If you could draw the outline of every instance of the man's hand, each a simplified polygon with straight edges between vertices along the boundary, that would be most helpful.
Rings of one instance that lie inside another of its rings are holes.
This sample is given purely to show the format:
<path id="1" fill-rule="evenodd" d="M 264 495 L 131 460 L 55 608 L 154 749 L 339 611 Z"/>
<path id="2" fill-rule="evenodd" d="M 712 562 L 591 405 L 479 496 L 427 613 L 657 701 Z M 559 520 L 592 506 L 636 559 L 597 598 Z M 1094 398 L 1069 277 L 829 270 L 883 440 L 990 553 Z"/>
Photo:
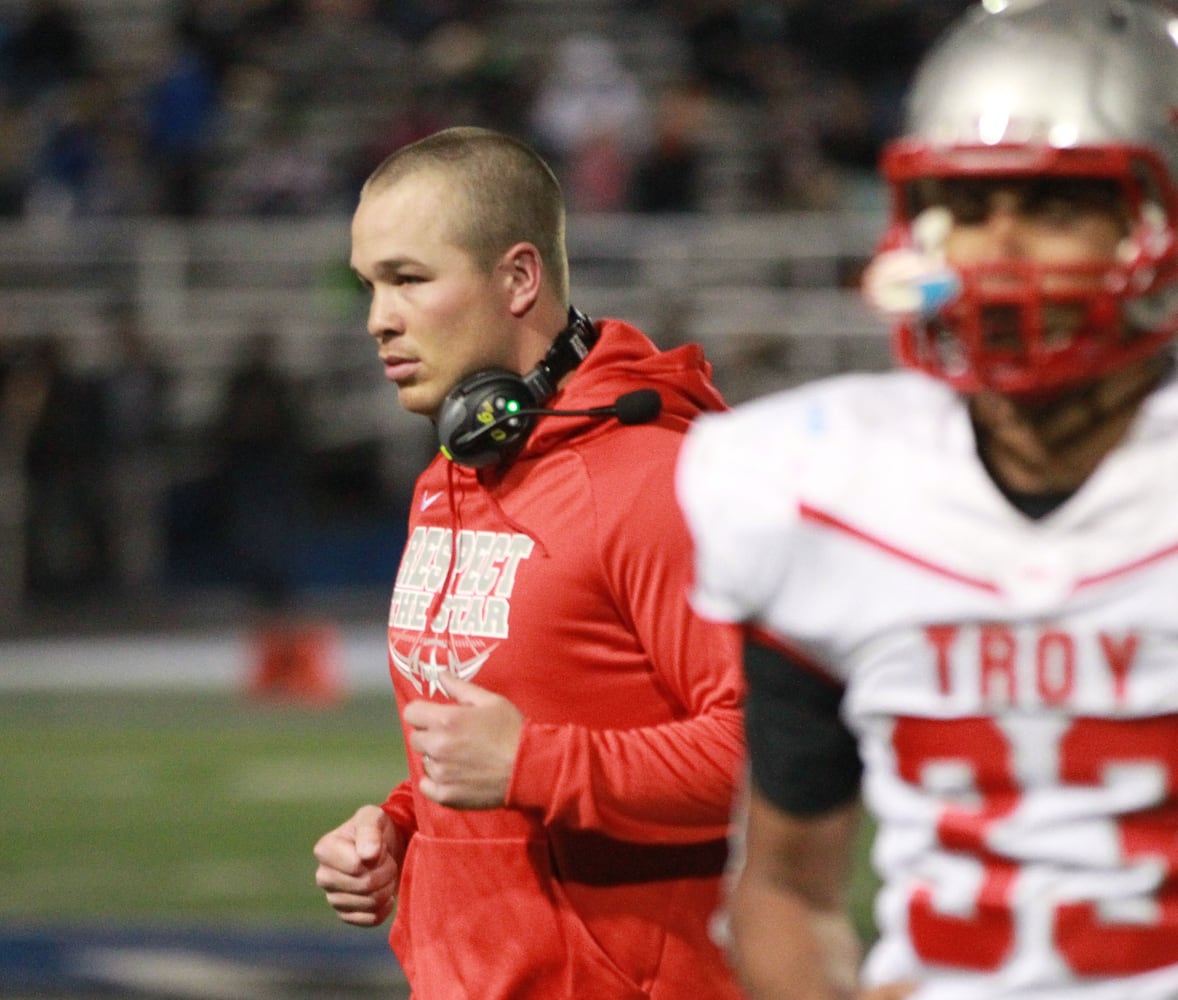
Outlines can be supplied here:
<path id="1" fill-rule="evenodd" d="M 422 754 L 425 774 L 419 785 L 422 794 L 433 801 L 456 808 L 473 809 L 497 808 L 504 804 L 524 723 L 524 716 L 510 701 L 477 685 L 448 674 L 440 681 L 444 690 L 453 700 L 453 704 L 418 700 L 406 705 L 402 719 L 409 733 L 409 747 Z"/>
<path id="2" fill-rule="evenodd" d="M 321 837 L 314 847 L 314 855 L 319 863 L 316 873 L 316 883 L 325 892 L 327 900 L 345 923 L 366 927 L 378 926 L 388 918 L 395 904 L 399 872 L 397 860 L 400 848 L 398 831 L 389 817 L 376 805 L 365 805 L 343 824 Z"/>

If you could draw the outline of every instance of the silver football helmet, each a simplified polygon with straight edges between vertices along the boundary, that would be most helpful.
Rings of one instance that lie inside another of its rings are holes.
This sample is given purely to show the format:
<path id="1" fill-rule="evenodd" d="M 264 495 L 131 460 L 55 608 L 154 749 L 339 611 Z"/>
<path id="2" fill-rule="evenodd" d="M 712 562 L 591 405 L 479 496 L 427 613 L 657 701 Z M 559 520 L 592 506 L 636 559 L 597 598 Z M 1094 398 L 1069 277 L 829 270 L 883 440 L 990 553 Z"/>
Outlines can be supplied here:
<path id="1" fill-rule="evenodd" d="M 966 392 L 988 387 L 1011 393 L 1032 393 L 1082 383 L 1156 351 L 1178 331 L 1178 5 L 1157 0 L 984 0 L 948 30 L 921 64 L 909 95 L 904 133 L 885 148 L 881 166 L 891 192 L 892 216 L 880 257 L 900 251 L 918 260 L 892 261 L 892 275 L 904 294 L 891 296 L 895 352 L 902 363 L 927 371 Z M 1044 267 L 1008 264 L 949 269 L 937 261 L 938 241 L 948 229 L 944 214 L 920 205 L 919 188 L 930 181 L 1067 178 L 1111 184 L 1129 221 L 1116 263 L 1088 269 L 1100 280 L 1086 282 L 1087 294 L 1068 296 L 1068 306 L 1085 314 L 1065 338 L 1047 334 L 1044 317 L 1055 303 Z M 994 267 L 1002 269 L 1002 281 L 993 281 Z"/>

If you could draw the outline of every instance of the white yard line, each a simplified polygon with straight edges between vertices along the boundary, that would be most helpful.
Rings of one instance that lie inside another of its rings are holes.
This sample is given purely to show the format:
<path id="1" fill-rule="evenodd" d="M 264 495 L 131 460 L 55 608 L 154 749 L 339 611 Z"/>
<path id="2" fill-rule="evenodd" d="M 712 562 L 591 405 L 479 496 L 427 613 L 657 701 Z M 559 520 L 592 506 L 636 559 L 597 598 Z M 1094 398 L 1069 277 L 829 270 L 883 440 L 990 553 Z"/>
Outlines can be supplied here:
<path id="1" fill-rule="evenodd" d="M 202 635 L 141 635 L 121 637 L 92 636 L 0 641 L 0 691 L 96 688 L 231 689 L 244 684 L 250 675 L 252 651 L 244 631 L 227 631 Z M 387 652 L 379 622 L 372 627 L 341 629 L 338 634 L 339 672 L 345 690 L 392 688 L 387 671 Z"/>

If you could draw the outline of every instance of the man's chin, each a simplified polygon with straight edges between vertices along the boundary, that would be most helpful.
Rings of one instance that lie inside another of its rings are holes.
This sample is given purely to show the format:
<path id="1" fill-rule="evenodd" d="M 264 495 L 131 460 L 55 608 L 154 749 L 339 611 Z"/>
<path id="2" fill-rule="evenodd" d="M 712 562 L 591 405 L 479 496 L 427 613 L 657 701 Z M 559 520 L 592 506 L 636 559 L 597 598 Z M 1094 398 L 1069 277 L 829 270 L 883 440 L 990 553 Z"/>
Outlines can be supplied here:
<path id="1" fill-rule="evenodd" d="M 398 402 L 404 411 L 434 420 L 441 405 L 441 400 L 436 398 L 435 394 L 423 392 L 420 387 L 404 386 L 398 386 Z"/>

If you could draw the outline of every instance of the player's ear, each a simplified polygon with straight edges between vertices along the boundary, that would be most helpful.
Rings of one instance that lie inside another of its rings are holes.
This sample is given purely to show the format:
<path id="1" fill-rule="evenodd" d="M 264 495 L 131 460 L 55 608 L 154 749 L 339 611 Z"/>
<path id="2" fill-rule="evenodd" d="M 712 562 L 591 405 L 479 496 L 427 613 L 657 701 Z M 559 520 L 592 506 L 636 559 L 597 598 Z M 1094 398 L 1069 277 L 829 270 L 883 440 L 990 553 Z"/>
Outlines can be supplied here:
<path id="1" fill-rule="evenodd" d="M 538 249 L 530 242 L 519 242 L 510 247 L 500 258 L 499 271 L 512 314 L 520 317 L 532 308 L 542 286 L 544 275 L 544 264 Z"/>

